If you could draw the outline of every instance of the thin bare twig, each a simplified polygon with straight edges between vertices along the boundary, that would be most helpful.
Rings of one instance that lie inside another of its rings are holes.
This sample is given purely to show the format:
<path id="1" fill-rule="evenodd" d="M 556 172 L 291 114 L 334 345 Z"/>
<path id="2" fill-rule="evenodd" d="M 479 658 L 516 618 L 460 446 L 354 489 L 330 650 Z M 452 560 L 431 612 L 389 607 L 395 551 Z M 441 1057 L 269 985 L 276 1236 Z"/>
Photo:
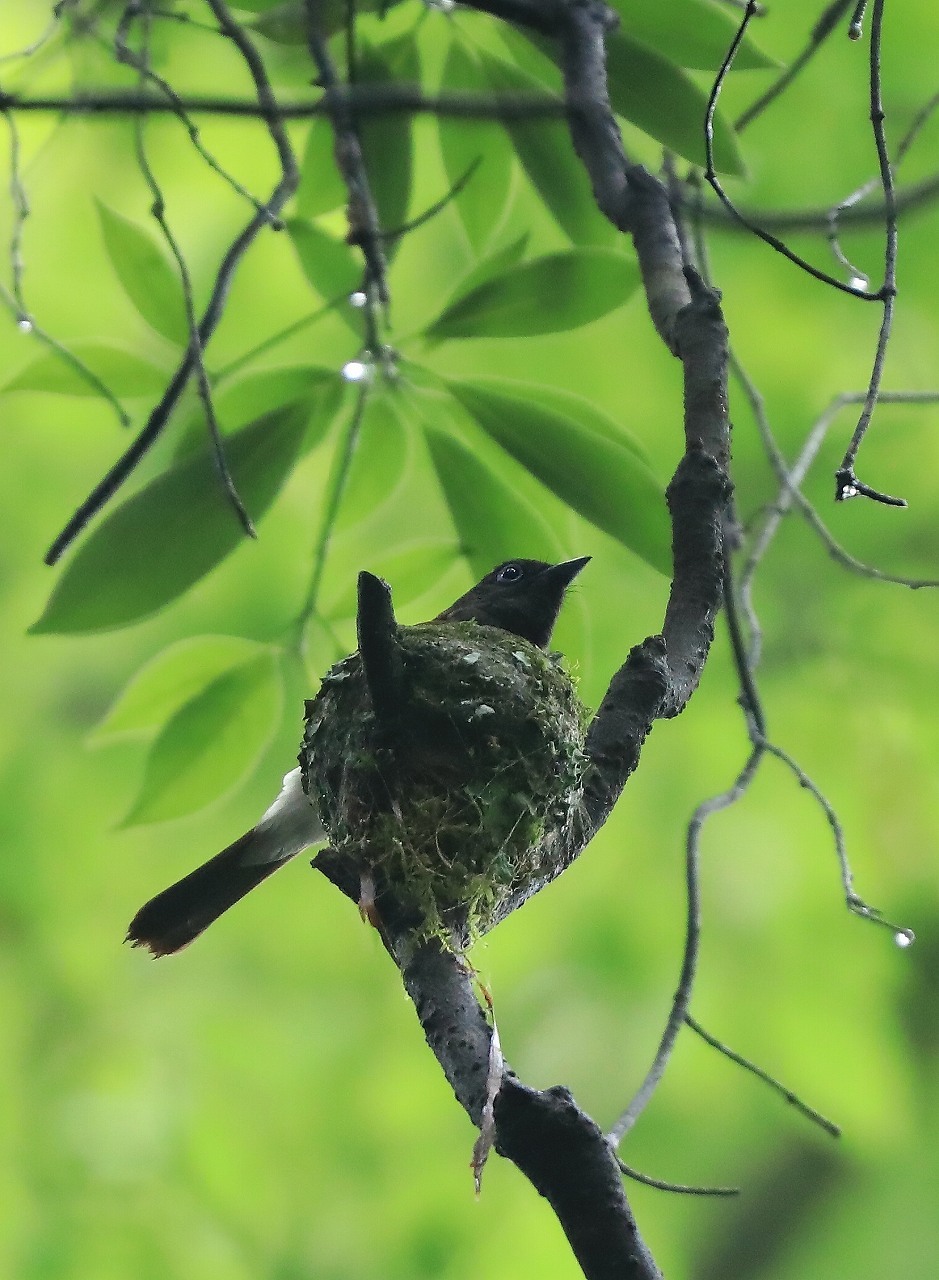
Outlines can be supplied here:
<path id="1" fill-rule="evenodd" d="M 199 129 L 190 118 L 184 102 L 165 78 L 154 71 L 145 58 L 138 55 L 128 44 L 127 36 L 131 24 L 136 17 L 148 20 L 152 16 L 146 7 L 141 7 L 139 0 L 131 0 L 125 9 L 117 26 L 113 46 L 118 61 L 136 70 L 141 78 L 141 85 L 151 84 L 165 97 L 170 107 L 185 129 L 195 150 L 211 170 L 217 174 L 237 195 L 244 199 L 258 212 L 266 215 L 266 207 L 231 174 L 220 163 L 206 147 L 202 141 Z"/>
<path id="2" fill-rule="evenodd" d="M 686 1025 L 706 1043 L 717 1050 L 724 1056 L 768 1085 L 807 1118 L 835 1138 L 842 1136 L 840 1127 L 821 1113 L 807 1104 L 791 1090 L 750 1060 L 737 1053 L 724 1043 L 713 1036 L 690 1015 L 686 1015 Z"/>
<path id="3" fill-rule="evenodd" d="M 868 389 L 861 415 L 835 477 L 837 502 L 862 495 L 885 505 L 906 507 L 906 501 L 874 489 L 857 478 L 854 467 L 858 451 L 872 419 L 881 386 L 886 351 L 892 328 L 896 296 L 897 218 L 894 197 L 893 177 L 886 143 L 881 78 L 881 48 L 884 0 L 874 0 L 871 27 L 870 70 L 870 115 L 875 142 L 885 206 L 885 250 L 884 283 L 880 293 L 884 303 L 884 310 Z M 855 15 L 855 21 L 859 26 L 863 9 L 860 5 Z"/>
<path id="4" fill-rule="evenodd" d="M 146 119 L 139 116 L 135 121 L 135 147 L 138 166 L 152 196 L 151 211 L 174 258 L 179 274 L 189 334 L 189 348 L 193 356 L 198 394 L 203 407 L 209 432 L 215 469 L 226 496 L 245 532 L 252 537 L 256 537 L 256 530 L 236 487 L 228 465 L 221 432 L 215 411 L 211 388 L 204 361 L 190 271 L 178 241 L 166 217 L 164 197 L 148 159 L 144 135 Z M 133 17 L 141 17 L 143 36 L 143 53 L 138 57 L 135 53 L 133 63 L 138 69 L 143 80 L 149 71 L 150 18 L 145 9 L 142 13 L 135 2 L 127 6 L 118 25 L 118 45 L 128 54 L 127 37 Z"/>
<path id="5" fill-rule="evenodd" d="M 849 26 L 848 33 L 850 39 L 855 40 L 860 39 L 863 33 L 863 20 L 868 4 L 869 0 L 857 0 L 853 15 Z"/>
<path id="6" fill-rule="evenodd" d="M 753 575 L 782 519 L 794 506 L 822 542 L 830 556 L 845 569 L 857 575 L 902 586 L 912 590 L 939 587 L 939 579 L 916 578 L 892 573 L 858 560 L 837 542 L 800 487 L 835 418 L 849 405 L 863 403 L 866 393 L 846 393 L 835 397 L 813 425 L 795 462 L 789 467 L 778 446 L 769 423 L 763 399 L 736 357 L 731 355 L 731 368 L 749 403 L 763 444 L 780 486 L 780 490 L 753 541 L 739 581 L 741 604 L 749 614 L 751 609 L 750 594 Z M 880 404 L 939 404 L 939 391 L 917 392 L 881 392 Z M 756 661 L 757 655 L 751 654 L 751 661 Z"/>
<path id="7" fill-rule="evenodd" d="M 616 1147 L 631 1129 L 651 1099 L 668 1066 L 680 1031 L 687 1018 L 696 974 L 701 928 L 699 856 L 700 834 L 705 822 L 711 815 L 735 804 L 746 791 L 757 771 L 763 752 L 760 746 L 754 745 L 748 760 L 730 788 L 718 795 L 701 802 L 695 810 L 686 830 L 685 856 L 686 906 L 685 940 L 678 984 L 664 1030 L 652 1062 L 641 1085 L 608 1134 L 608 1140 Z M 754 722 L 762 726 L 763 717 L 755 687 L 743 704 L 748 727 Z M 724 594 L 726 599 L 730 566 L 725 555 L 723 566 Z"/>
<path id="8" fill-rule="evenodd" d="M 632 1167 L 617 1156 L 617 1162 L 622 1173 L 630 1179 L 652 1188 L 678 1194 L 709 1197 L 729 1197 L 739 1195 L 741 1190 L 736 1187 L 712 1187 L 678 1184 L 654 1178 Z"/>
<path id="9" fill-rule="evenodd" d="M 780 760 L 795 777 L 801 787 L 809 791 L 821 809 L 832 833 L 846 905 L 851 912 L 868 921 L 888 928 L 896 938 L 905 937 L 908 944 L 915 940 L 913 931 L 890 920 L 877 908 L 870 906 L 855 891 L 853 885 L 853 874 L 849 862 L 843 826 L 833 806 L 814 781 L 798 764 L 790 754 L 765 738 L 761 743 L 765 751 Z"/>
<path id="10" fill-rule="evenodd" d="M 60 0 L 53 7 L 49 22 L 44 29 L 30 44 L 12 52 L 0 55 L 0 64 L 26 58 L 31 58 L 47 45 L 60 28 L 61 20 L 69 8 L 74 8 L 79 0 Z"/>
<path id="11" fill-rule="evenodd" d="M 563 101 L 550 93 L 497 94 L 468 91 L 450 91 L 426 95 L 419 86 L 403 84 L 338 85 L 331 103 L 324 96 L 314 100 L 282 101 L 265 108 L 256 101 L 225 96 L 189 95 L 178 100 L 188 115 L 205 114 L 248 119 L 306 120 L 331 115 L 338 99 L 358 116 L 382 116 L 392 114 L 430 115 L 467 120 L 504 121 L 564 118 L 568 109 Z M 151 114 L 159 115 L 178 114 L 176 107 L 163 96 L 139 91 L 99 89 L 70 95 L 27 95 L 0 91 L 0 110 L 9 108 L 20 113 L 92 116 Z"/>
<path id="12" fill-rule="evenodd" d="M 151 11 L 151 17 L 174 22 L 194 29 L 201 30 L 214 34 L 221 34 L 217 26 L 200 21 L 187 13 L 153 7 Z"/>
<path id="13" fill-rule="evenodd" d="M 763 94 L 758 97 L 735 121 L 735 130 L 740 133 L 786 91 L 823 45 L 851 4 L 853 0 L 833 0 L 815 23 L 806 46 Z M 738 7 L 745 8 L 745 0 Z"/>
<path id="14" fill-rule="evenodd" d="M 78 356 L 45 330 L 31 313 L 26 301 L 23 282 L 24 268 L 22 245 L 24 227 L 30 212 L 29 203 L 21 172 L 19 132 L 14 116 L 8 111 L 4 111 L 10 137 L 10 189 L 13 217 L 9 253 L 11 280 L 11 288 L 0 282 L 0 298 L 11 313 L 20 331 L 31 336 L 52 351 L 100 396 L 112 408 L 122 428 L 130 427 L 130 417 L 116 396 L 102 379 Z"/>
<path id="15" fill-rule="evenodd" d="M 651 1099 L 668 1065 L 679 1033 L 687 1015 L 696 970 L 701 926 L 699 876 L 699 847 L 702 828 L 710 816 L 732 806 L 747 790 L 755 775 L 762 752 L 755 748 L 732 785 L 725 791 L 704 801 L 695 809 L 686 831 L 686 876 L 687 908 L 685 941 L 679 981 L 672 1005 L 657 1051 L 642 1083 L 625 1110 L 608 1133 L 608 1140 L 616 1147 L 632 1128 Z"/>
<path id="16" fill-rule="evenodd" d="M 199 344 L 204 351 L 222 316 L 230 286 L 237 267 L 261 230 L 275 219 L 298 185 L 299 171 L 283 122 L 278 116 L 273 92 L 261 59 L 245 33 L 232 17 L 224 0 L 207 0 L 223 31 L 238 49 L 250 72 L 260 105 L 264 112 L 268 131 L 278 153 L 281 175 L 261 213 L 257 212 L 229 247 L 220 264 L 208 303 L 198 327 Z M 195 352 L 190 344 L 163 395 L 140 434 L 78 509 L 52 544 L 46 556 L 46 563 L 54 563 L 86 525 L 110 500 L 163 431 L 195 367 Z"/>
<path id="17" fill-rule="evenodd" d="M 836 258 L 858 279 L 867 280 L 867 276 L 847 258 L 840 244 L 839 229 L 846 213 L 856 209 L 857 205 L 870 196 L 878 187 L 879 179 L 875 177 L 865 182 L 828 211 L 827 218 L 829 244 Z M 894 179 L 901 163 L 921 131 L 939 105 L 939 93 L 935 93 L 916 113 L 908 129 L 897 145 L 895 159 L 892 168 Z M 898 218 L 909 197 L 909 192 L 900 192 L 895 189 L 893 195 L 893 205 Z M 879 224 L 883 223 L 886 206 L 886 201 L 871 212 Z"/>
<path id="18" fill-rule="evenodd" d="M 808 790 L 822 810 L 832 833 L 846 905 L 854 915 L 891 929 L 897 942 L 907 946 L 915 940 L 912 931 L 887 919 L 880 910 L 869 905 L 855 892 L 842 824 L 834 808 L 812 778 L 806 774 L 790 754 L 770 740 L 756 685 L 754 673 L 761 655 L 762 631 L 752 598 L 751 585 L 756 569 L 763 559 L 784 517 L 798 498 L 805 502 L 798 488 L 817 452 L 834 412 L 830 412 L 815 427 L 794 466 L 790 470 L 783 460 L 768 422 L 762 399 L 736 359 L 732 357 L 731 366 L 748 395 L 760 432 L 781 484 L 780 496 L 766 514 L 747 560 L 736 592 L 729 576 L 725 584 L 725 607 L 733 656 L 743 695 L 742 699 L 751 745 L 761 754 L 768 753 L 780 760 L 795 777 L 801 787 Z M 738 618 L 738 597 L 751 634 L 749 648 L 745 642 Z"/>
<path id="19" fill-rule="evenodd" d="M 717 74 L 709 96 L 705 121 L 706 166 L 705 177 L 724 207 L 735 220 L 795 265 L 817 280 L 863 301 L 882 301 L 886 296 L 883 289 L 874 294 L 844 282 L 815 266 L 789 248 L 781 239 L 750 220 L 737 208 L 725 191 L 718 177 L 714 164 L 713 125 L 718 100 L 725 79 L 731 68 L 738 49 L 755 11 L 754 0 L 748 0 L 743 18 L 729 50 Z"/>
<path id="20" fill-rule="evenodd" d="M 10 138 L 10 192 L 13 211 L 13 220 L 9 251 L 12 294 L 20 313 L 20 323 L 29 318 L 23 295 L 23 276 L 24 266 L 22 252 L 23 231 L 30 212 L 28 197 L 21 177 L 19 130 L 11 113 L 4 112 Z"/>
<path id="21" fill-rule="evenodd" d="M 304 0 L 308 44 L 324 94 L 334 134 L 337 163 L 348 193 L 349 241 L 361 249 L 366 268 L 365 292 L 366 296 L 365 317 L 372 330 L 371 348 L 377 344 L 378 319 L 373 310 L 373 293 L 383 308 L 388 309 L 387 265 L 382 242 L 382 230 L 367 171 L 354 115 L 342 90 L 342 86 L 325 37 L 320 27 L 320 15 L 315 0 Z M 347 57 L 351 76 L 355 64 L 354 27 L 351 12 L 346 26 L 348 49 Z"/>

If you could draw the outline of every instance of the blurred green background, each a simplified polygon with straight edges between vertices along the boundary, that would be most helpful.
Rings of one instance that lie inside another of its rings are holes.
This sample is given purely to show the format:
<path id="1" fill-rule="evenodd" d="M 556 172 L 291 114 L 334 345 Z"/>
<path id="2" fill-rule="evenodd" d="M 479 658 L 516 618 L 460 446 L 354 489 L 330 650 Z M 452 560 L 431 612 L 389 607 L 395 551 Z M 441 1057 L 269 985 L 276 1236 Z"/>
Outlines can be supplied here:
<path id="1" fill-rule="evenodd" d="M 249 827 L 295 759 L 303 703 L 335 648 L 314 626 L 304 672 L 286 662 L 283 710 L 272 707 L 250 762 L 211 806 L 169 822 L 122 826 L 140 787 L 153 731 L 88 741 L 130 678 L 171 643 L 229 634 L 272 645 L 296 615 L 308 584 L 333 438 L 306 454 L 261 525 L 259 536 L 157 616 L 115 632 L 27 636 L 60 573 L 41 564 L 48 542 L 126 443 L 107 407 L 93 397 L 11 389 L 2 396 L 6 463 L 0 471 L 0 704 L 0 1274 L 22 1280 L 375 1278 L 566 1280 L 580 1273 L 550 1212 L 512 1166 L 493 1158 L 477 1203 L 469 1168 L 474 1131 L 450 1094 L 376 936 L 301 858 L 179 956 L 156 964 L 120 944 L 139 903 Z M 682 1038 L 664 1083 L 624 1149 L 625 1160 L 660 1179 L 742 1187 L 738 1201 L 691 1199 L 636 1186 L 631 1195 L 642 1231 L 667 1275 L 681 1279 L 934 1276 L 939 1232 L 939 858 L 939 597 L 844 573 L 802 522 L 787 523 L 758 575 L 754 597 L 766 631 L 761 683 L 771 734 L 814 778 L 842 817 L 859 893 L 918 934 L 911 950 L 845 912 L 831 839 L 821 811 L 778 762 L 768 761 L 745 800 L 707 825 L 703 839 L 704 940 L 693 1012 L 709 1028 L 844 1126 L 836 1144 L 688 1033 Z M 506 1057 L 530 1084 L 566 1084 L 602 1125 L 611 1124 L 641 1080 L 659 1038 L 677 975 L 684 928 L 683 840 L 693 806 L 731 783 L 748 750 L 723 626 L 699 692 L 679 721 L 658 725 L 614 817 L 571 871 L 478 946 L 472 958 L 492 988 Z M 443 375 L 522 377 L 583 394 L 641 441 L 664 485 L 681 451 L 679 370 L 653 333 L 641 298 L 571 333 L 429 344 L 419 336 L 475 256 L 464 222 L 453 206 L 403 241 L 391 271 L 393 345 Z M 23 234 L 29 311 L 63 343 L 112 343 L 171 371 L 174 349 L 143 321 L 120 286 L 102 238 L 96 199 L 144 225 L 149 203 L 126 120 L 19 118 L 28 218 Z M 750 238 L 721 231 L 710 249 L 736 351 L 765 397 L 771 424 L 790 458 L 833 395 L 866 385 L 880 311 L 824 289 Z M 823 206 L 843 198 L 876 170 L 867 117 L 866 47 L 837 34 L 783 103 L 741 137 L 747 173 L 728 185 L 749 208 Z M 832 476 L 854 421 L 838 419 L 804 488 L 851 553 L 894 573 L 939 577 L 939 521 L 935 500 L 939 408 L 881 407 L 858 466 L 863 479 L 909 499 L 909 510 L 831 502 Z M 505 481 L 538 504 L 567 553 L 593 556 L 556 634 L 593 706 L 630 646 L 660 626 L 667 581 L 506 463 Z M 327 563 L 323 597 L 342 595 L 360 567 L 387 573 L 398 551 L 457 542 L 423 451 L 410 433 L 401 478 L 337 531 Z M 246 207 L 195 156 L 177 120 L 150 123 L 147 143 L 203 302 L 220 254 L 245 219 Z M 216 370 L 320 305 L 286 235 L 265 234 L 241 266 L 209 362 Z M 934 209 L 901 220 L 898 316 L 884 386 L 920 390 L 939 387 Z M 923 0 L 887 13 L 884 73 L 889 135 L 895 140 L 934 90 L 939 10 Z M 34 93 L 133 82 L 90 36 L 0 68 L 3 86 Z M 240 65 L 216 36 L 165 22 L 155 50 L 180 91 L 249 93 Z M 528 233 L 528 257 L 569 244 L 517 167 L 482 239 L 496 247 Z M 275 177 L 272 146 L 260 125 L 204 118 L 203 141 L 251 190 L 265 195 Z M 734 389 L 734 471 L 742 517 L 752 525 L 776 493 L 749 411 Z M 273 350 L 257 368 L 309 363 L 336 369 L 359 352 L 354 331 L 336 314 Z M 447 190 L 435 121 L 415 120 L 412 217 Z M 754 39 L 782 62 L 799 51 L 819 6 L 795 0 L 757 24 Z M 455 30 L 491 42 L 487 19 L 428 13 L 416 40 L 431 83 Z M 472 581 L 460 561 L 398 609 L 405 623 L 433 615 Z M 27 46 L 47 25 L 48 7 L 31 0 L 0 12 L 3 53 Z M 303 52 L 256 36 L 280 91 L 299 97 L 311 74 Z M 5 387 L 41 349 L 11 321 L 0 327 L 0 369 Z M 721 101 L 730 120 L 773 76 L 752 70 L 733 77 Z M 844 236 L 849 254 L 877 280 L 883 239 L 876 228 Z M 932 121 L 902 167 L 902 184 L 928 176 L 939 133 Z M 506 147 L 502 130 L 469 125 L 489 155 Z M 627 124 L 627 146 L 654 164 L 656 145 Z M 388 20 L 406 34 L 421 10 L 408 0 Z M 170 438 L 140 472 L 141 483 L 168 463 Z M 354 644 L 350 618 L 331 619 L 340 644 Z M 126 400 L 138 426 L 153 395 Z M 2 242 L 13 234 L 10 204 L 3 202 Z M 825 261 L 819 236 L 795 242 Z M 309 124 L 290 129 L 302 152 Z"/>

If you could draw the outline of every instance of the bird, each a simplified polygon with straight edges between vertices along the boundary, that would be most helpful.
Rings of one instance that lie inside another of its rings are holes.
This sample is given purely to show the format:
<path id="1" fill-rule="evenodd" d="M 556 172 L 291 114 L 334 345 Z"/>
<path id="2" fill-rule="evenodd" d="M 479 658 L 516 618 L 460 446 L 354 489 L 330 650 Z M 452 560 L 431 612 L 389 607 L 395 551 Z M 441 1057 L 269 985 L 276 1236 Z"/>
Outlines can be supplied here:
<path id="1" fill-rule="evenodd" d="M 312 801 L 304 792 L 300 767 L 287 772 L 278 795 L 251 829 L 199 867 L 148 901 L 131 920 L 125 940 L 135 947 L 144 947 L 156 958 L 179 952 L 243 897 L 298 854 L 328 838 Z M 592 557 L 586 556 L 554 564 L 532 559 L 513 559 L 496 566 L 472 588 L 434 618 L 434 622 L 473 622 L 518 636 L 543 649 L 548 645 L 569 585 Z"/>

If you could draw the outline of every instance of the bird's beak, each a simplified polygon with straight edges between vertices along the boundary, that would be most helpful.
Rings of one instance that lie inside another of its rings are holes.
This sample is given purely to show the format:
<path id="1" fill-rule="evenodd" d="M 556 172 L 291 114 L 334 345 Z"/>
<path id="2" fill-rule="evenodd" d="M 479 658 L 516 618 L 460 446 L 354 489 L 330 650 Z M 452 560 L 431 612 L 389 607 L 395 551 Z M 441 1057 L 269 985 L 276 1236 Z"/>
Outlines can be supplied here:
<path id="1" fill-rule="evenodd" d="M 590 555 L 552 565 L 543 571 L 543 575 L 558 586 L 567 587 L 591 559 Z"/>

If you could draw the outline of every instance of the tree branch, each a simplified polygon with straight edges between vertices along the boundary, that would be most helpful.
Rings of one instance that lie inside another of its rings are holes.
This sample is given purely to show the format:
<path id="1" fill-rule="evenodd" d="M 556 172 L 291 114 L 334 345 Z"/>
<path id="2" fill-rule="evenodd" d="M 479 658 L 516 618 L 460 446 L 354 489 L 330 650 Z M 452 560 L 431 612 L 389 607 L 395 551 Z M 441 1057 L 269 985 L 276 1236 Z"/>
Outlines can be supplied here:
<path id="1" fill-rule="evenodd" d="M 586 736 L 588 765 L 580 808 L 563 847 L 546 849 L 551 861 L 542 881 L 519 892 L 504 908 L 503 917 L 572 863 L 608 815 L 639 758 L 641 747 L 656 718 L 678 714 L 696 687 L 713 635 L 713 622 L 720 602 L 723 565 L 722 531 L 729 495 L 729 427 L 726 397 L 727 336 L 716 295 L 683 262 L 680 238 L 665 188 L 626 157 L 606 93 L 604 38 L 612 23 L 611 11 L 592 0 L 557 0 L 550 4 L 484 1 L 470 5 L 559 38 L 572 136 L 604 213 L 618 228 L 631 233 L 642 270 L 650 312 L 665 343 L 683 362 L 685 386 L 685 454 L 669 487 L 675 573 L 661 633 L 636 646 L 614 677 Z M 532 1090 L 507 1071 L 495 1100 L 496 1148 L 518 1166 L 553 1206 L 588 1280 L 654 1280 L 660 1273 L 638 1234 L 611 1145 L 565 1089 Z M 414 948 L 413 936 L 396 935 L 392 924 L 385 944 L 398 961 L 428 1042 L 460 1102 L 478 1126 L 486 1104 L 491 1032 L 464 962 L 434 941 Z M 315 863 L 350 898 L 361 894 L 357 875 L 335 851 L 325 851 Z M 378 911 L 386 927 L 394 917 L 394 904 L 378 902 Z"/>
<path id="2" fill-rule="evenodd" d="M 597 1125 L 577 1106 L 567 1089 L 534 1090 L 507 1071 L 495 1102 L 496 1149 L 518 1167 L 553 1208 L 585 1275 L 592 1280 L 655 1280 L 660 1274 L 641 1238 L 623 1189 L 618 1162 Z M 470 971 L 458 958 L 435 944 L 427 944 L 403 967 L 404 984 L 415 1005 L 428 1042 L 457 1097 L 477 1126 L 485 1103 L 490 1029 L 473 991 Z"/>
<path id="3" fill-rule="evenodd" d="M 257 100 L 215 96 L 178 96 L 172 101 L 148 91 L 107 90 L 82 91 L 72 95 L 22 95 L 0 91 L 0 112 L 89 116 L 129 115 L 204 114 L 255 119 L 267 122 L 309 119 L 333 115 L 339 106 L 360 116 L 405 113 L 483 120 L 552 119 L 567 114 L 564 101 L 549 93 L 499 94 L 458 91 L 427 94 L 417 85 L 401 84 L 338 84 L 330 95 L 311 100 L 262 103 Z"/>

